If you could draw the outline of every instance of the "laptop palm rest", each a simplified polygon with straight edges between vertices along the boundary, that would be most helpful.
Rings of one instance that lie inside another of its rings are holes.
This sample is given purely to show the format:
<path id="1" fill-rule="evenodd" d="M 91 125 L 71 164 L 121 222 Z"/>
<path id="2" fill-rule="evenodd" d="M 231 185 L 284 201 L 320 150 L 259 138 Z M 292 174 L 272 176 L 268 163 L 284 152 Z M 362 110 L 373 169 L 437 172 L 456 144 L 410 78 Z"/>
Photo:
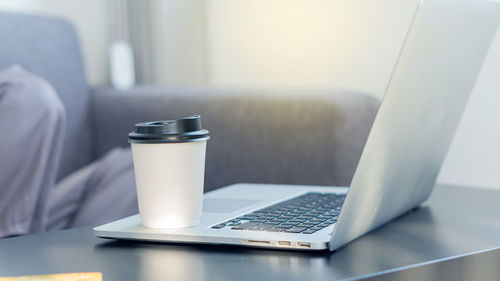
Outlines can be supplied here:
<path id="1" fill-rule="evenodd" d="M 228 213 L 236 211 L 257 203 L 262 201 L 260 200 L 249 200 L 230 198 L 209 198 L 204 200 L 203 205 L 203 213 Z"/>

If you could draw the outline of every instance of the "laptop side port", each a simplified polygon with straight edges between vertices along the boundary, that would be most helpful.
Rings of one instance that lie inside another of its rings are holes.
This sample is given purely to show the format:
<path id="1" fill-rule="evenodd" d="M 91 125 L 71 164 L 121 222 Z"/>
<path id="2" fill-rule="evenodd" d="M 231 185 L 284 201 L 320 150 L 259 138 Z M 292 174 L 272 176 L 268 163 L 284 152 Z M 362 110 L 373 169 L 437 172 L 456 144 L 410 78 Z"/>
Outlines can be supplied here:
<path id="1" fill-rule="evenodd" d="M 289 241 L 277 241 L 277 244 L 278 246 L 289 247 L 291 246 L 291 242 Z"/>
<path id="2" fill-rule="evenodd" d="M 311 246 L 312 245 L 308 242 L 298 242 L 297 245 L 299 248 L 310 248 Z"/>
<path id="3" fill-rule="evenodd" d="M 244 240 L 244 243 L 248 244 L 257 245 L 269 245 L 270 243 L 270 241 L 260 240 Z"/>

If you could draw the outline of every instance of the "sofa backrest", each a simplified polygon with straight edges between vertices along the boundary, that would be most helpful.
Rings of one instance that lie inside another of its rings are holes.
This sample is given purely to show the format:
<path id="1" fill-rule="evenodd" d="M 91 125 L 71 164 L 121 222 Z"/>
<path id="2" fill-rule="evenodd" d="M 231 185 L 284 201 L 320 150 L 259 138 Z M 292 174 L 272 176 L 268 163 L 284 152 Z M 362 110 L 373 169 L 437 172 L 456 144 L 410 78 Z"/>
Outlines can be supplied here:
<path id="1" fill-rule="evenodd" d="M 18 64 L 27 70 L 40 76 L 48 81 L 56 90 L 65 107 L 67 113 L 66 124 L 66 132 L 63 151 L 58 179 L 90 162 L 93 158 L 89 113 L 90 93 L 86 83 L 79 46 L 75 31 L 70 23 L 62 19 L 35 15 L 21 14 L 6 12 L 0 12 L 0 69 L 14 64 Z"/>
<path id="2" fill-rule="evenodd" d="M 209 130 L 211 138 L 207 144 L 205 178 L 205 191 L 241 182 L 262 183 L 348 186 L 351 181 L 378 108 L 378 100 L 365 94 L 346 90 L 292 89 L 271 89 L 161 88 L 136 87 L 135 89 L 125 92 L 114 89 L 96 89 L 92 101 L 96 121 L 96 149 L 98 155 L 103 155 L 116 146 L 130 146 L 127 142 L 127 134 L 134 129 L 133 124 L 142 121 L 165 120 L 198 114 L 202 116 L 203 126 Z"/>

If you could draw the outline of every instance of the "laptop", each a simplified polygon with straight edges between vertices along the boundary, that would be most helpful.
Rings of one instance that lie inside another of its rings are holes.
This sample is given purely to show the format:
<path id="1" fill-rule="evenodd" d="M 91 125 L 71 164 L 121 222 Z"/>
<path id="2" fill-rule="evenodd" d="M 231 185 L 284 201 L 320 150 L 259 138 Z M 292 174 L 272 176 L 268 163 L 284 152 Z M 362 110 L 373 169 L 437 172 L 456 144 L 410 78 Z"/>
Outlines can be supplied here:
<path id="1" fill-rule="evenodd" d="M 425 0 L 416 4 L 414 16 L 362 154 L 350 187 L 335 187 L 263 184 L 236 184 L 206 193 L 204 197 L 204 211 L 199 225 L 180 229 L 154 229 L 143 227 L 139 215 L 132 216 L 93 228 L 96 236 L 106 238 L 139 240 L 174 243 L 196 243 L 304 250 L 335 250 L 370 231 L 415 208 L 429 197 L 454 134 L 500 21 L 500 2 L 491 0 Z"/>

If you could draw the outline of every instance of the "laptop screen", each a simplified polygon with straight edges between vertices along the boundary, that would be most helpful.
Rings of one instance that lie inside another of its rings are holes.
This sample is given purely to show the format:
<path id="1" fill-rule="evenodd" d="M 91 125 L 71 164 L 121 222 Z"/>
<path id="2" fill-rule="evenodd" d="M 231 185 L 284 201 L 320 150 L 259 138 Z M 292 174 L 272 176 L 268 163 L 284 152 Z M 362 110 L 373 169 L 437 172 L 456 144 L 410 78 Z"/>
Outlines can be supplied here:
<path id="1" fill-rule="evenodd" d="M 332 250 L 341 246 L 425 201 L 432 191 L 441 166 L 453 137 L 500 20 L 500 2 L 488 0 L 425 0 L 420 3 L 393 72 L 383 100 L 363 152 L 330 244 Z"/>

